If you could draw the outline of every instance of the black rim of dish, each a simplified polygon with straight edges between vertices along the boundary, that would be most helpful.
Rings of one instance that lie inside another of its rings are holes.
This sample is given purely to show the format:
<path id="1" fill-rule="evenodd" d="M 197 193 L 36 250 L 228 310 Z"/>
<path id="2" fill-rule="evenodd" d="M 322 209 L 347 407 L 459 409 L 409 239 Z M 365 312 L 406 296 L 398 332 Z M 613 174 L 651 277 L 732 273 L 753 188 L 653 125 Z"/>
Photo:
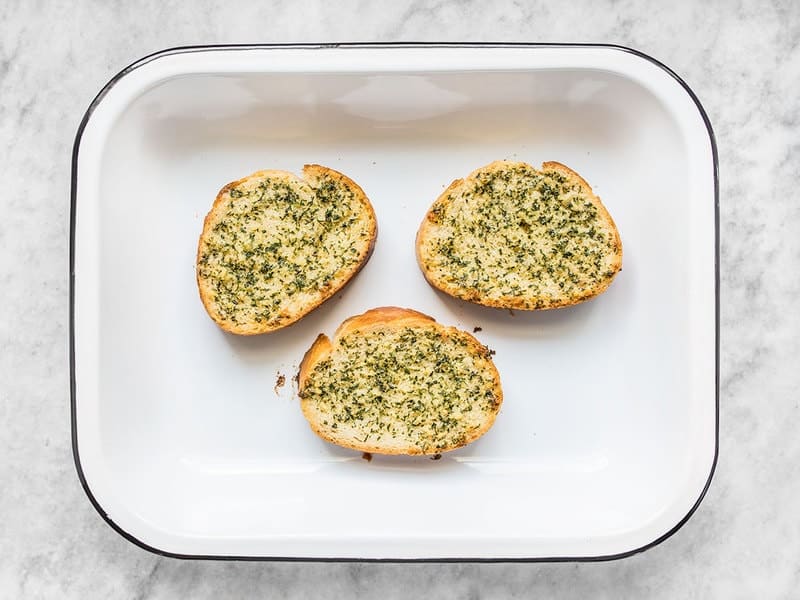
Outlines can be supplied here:
<path id="1" fill-rule="evenodd" d="M 640 51 L 624 46 L 611 44 L 498 42 L 484 43 L 479 42 L 447 43 L 401 42 L 389 43 L 252 44 L 190 46 L 169 48 L 146 56 L 124 68 L 108 82 L 91 102 L 79 125 L 73 146 L 71 166 L 69 282 L 69 354 L 72 451 L 79 480 L 91 504 L 108 525 L 125 539 L 143 549 L 160 556 L 184 559 L 243 561 L 342 562 L 437 563 L 523 563 L 546 562 L 595 562 L 621 559 L 643 552 L 660 544 L 681 529 L 695 512 L 706 495 L 716 469 L 719 451 L 719 309 L 720 302 L 719 279 L 719 199 L 718 154 L 715 136 L 709 119 L 697 96 L 684 80 L 663 63 Z M 708 477 L 699 496 L 687 514 L 667 532 L 646 545 L 618 554 L 578 557 L 567 556 L 522 558 L 491 557 L 425 558 L 402 559 L 398 558 L 243 556 L 181 554 L 165 551 L 146 544 L 126 531 L 111 519 L 93 495 L 83 472 L 80 459 L 77 436 L 76 405 L 74 299 L 75 231 L 77 200 L 77 170 L 79 147 L 84 130 L 93 112 L 113 86 L 131 72 L 156 59 L 170 55 L 209 51 L 264 50 L 293 48 L 315 50 L 331 48 L 368 48 L 372 47 L 391 48 L 424 47 L 439 48 L 514 48 L 589 48 L 610 49 L 632 54 L 657 66 L 677 81 L 690 97 L 701 115 L 708 133 L 712 151 L 714 192 L 715 328 L 715 435 L 714 456 Z"/>

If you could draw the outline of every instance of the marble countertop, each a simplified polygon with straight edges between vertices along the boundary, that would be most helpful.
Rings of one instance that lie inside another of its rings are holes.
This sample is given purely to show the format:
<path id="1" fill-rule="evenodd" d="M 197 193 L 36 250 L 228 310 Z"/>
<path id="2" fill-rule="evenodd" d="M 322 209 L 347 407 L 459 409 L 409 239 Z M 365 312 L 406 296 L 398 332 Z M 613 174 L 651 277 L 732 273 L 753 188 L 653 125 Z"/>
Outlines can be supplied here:
<path id="1" fill-rule="evenodd" d="M 205 0 L 194 3 L 21 2 L 14 0 L 0 4 L 0 280 L 3 308 L 0 322 L 0 598 L 138 598 L 274 596 L 278 597 L 481 598 L 520 597 L 612 598 L 791 598 L 800 588 L 800 313 L 793 300 L 800 296 L 800 201 L 794 193 L 800 162 L 800 13 L 792 0 L 723 2 L 644 3 L 631 0 L 561 4 L 543 1 L 342 3 L 277 1 L 254 3 Z M 396 41 L 528 41 L 617 43 L 638 49 L 668 64 L 696 91 L 715 128 L 720 158 L 721 306 L 720 457 L 713 484 L 697 512 L 677 534 L 647 552 L 616 562 L 544 564 L 359 564 L 184 561 L 155 556 L 127 542 L 104 523 L 86 499 L 73 467 L 69 426 L 68 313 L 68 251 L 70 153 L 79 119 L 99 88 L 121 68 L 147 53 L 178 45 L 251 42 Z"/>

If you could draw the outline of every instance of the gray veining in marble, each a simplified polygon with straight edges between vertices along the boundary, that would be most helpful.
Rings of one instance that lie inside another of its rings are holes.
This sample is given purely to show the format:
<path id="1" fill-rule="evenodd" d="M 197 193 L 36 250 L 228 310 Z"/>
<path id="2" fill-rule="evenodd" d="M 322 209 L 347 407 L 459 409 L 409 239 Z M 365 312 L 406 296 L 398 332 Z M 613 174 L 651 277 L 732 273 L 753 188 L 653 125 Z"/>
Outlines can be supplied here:
<path id="1" fill-rule="evenodd" d="M 205 0 L 194 2 L 0 1 L 0 414 L 0 598 L 192 598 L 247 597 L 503 598 L 508 597 L 619 598 L 800 598 L 800 310 L 800 203 L 796 191 L 800 168 L 800 9 L 794 0 L 648 3 L 629 0 L 566 3 L 509 1 L 299 2 L 284 0 L 257 3 Z M 145 54 L 170 46 L 210 42 L 493 40 L 619 43 L 639 49 L 670 65 L 695 89 L 714 124 L 720 152 L 721 202 L 721 398 L 720 463 L 705 502 L 682 530 L 658 547 L 620 562 L 575 564 L 331 564 L 200 562 L 158 558 L 128 543 L 108 527 L 89 504 L 77 480 L 70 451 L 67 334 L 68 197 L 71 144 L 81 115 L 99 88 L 122 67 Z"/>

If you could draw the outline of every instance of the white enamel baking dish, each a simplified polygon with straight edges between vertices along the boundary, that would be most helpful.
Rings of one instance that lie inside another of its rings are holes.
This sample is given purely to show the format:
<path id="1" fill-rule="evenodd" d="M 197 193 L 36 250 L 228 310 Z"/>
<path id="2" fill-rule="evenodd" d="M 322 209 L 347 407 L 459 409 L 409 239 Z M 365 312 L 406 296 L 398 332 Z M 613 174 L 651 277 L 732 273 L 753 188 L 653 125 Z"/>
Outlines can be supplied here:
<path id="1" fill-rule="evenodd" d="M 71 265 L 72 425 L 76 466 L 88 496 L 105 520 L 129 540 L 161 554 L 184 557 L 403 560 L 590 560 L 622 557 L 650 547 L 674 533 L 696 509 L 711 480 L 717 454 L 717 178 L 715 142 L 707 117 L 692 91 L 667 67 L 636 51 L 613 46 L 408 44 L 174 48 L 145 58 L 119 73 L 94 99 L 79 128 L 73 156 Z M 605 295 L 576 307 L 539 313 L 502 312 L 443 297 L 426 284 L 414 261 L 414 233 L 427 207 L 449 182 L 500 158 L 567 163 L 592 184 L 616 220 L 624 245 L 624 268 Z M 344 318 L 384 304 L 414 308 L 471 331 L 495 351 L 506 399 L 494 428 L 476 443 L 435 460 L 375 456 L 371 461 L 315 438 L 301 415 L 291 379 L 304 352 L 319 332 L 331 333 Z M 348 287 L 298 324 L 270 335 L 244 339 L 222 333 L 205 314 L 197 294 L 193 261 L 202 220 L 221 185 L 263 168 L 297 171 L 314 161 L 340 170 L 359 182 L 375 206 L 380 227 L 376 250 L 367 266 Z"/>

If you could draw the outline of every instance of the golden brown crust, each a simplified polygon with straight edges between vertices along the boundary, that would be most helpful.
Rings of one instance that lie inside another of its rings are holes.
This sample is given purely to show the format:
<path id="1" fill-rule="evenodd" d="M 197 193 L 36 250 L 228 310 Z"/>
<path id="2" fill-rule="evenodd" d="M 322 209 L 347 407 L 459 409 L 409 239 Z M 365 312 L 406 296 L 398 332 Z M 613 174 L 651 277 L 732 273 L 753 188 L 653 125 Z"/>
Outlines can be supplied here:
<path id="1" fill-rule="evenodd" d="M 379 307 L 345 320 L 337 329 L 332 342 L 323 334 L 319 335 L 303 358 L 298 375 L 299 390 L 301 397 L 301 409 L 311 428 L 319 437 L 331 443 L 347 448 L 363 452 L 391 455 L 414 455 L 442 453 L 462 447 L 478 439 L 492 427 L 503 401 L 503 396 L 499 373 L 491 359 L 489 350 L 468 332 L 439 324 L 432 317 L 411 309 L 392 307 Z M 492 390 L 495 399 L 494 410 L 484 414 L 484 419 L 479 428 L 473 430 L 458 442 L 446 447 L 427 452 L 414 445 L 392 445 L 372 443 L 343 437 L 340 431 L 324 426 L 317 417 L 310 402 L 302 398 L 302 393 L 306 386 L 310 374 L 316 365 L 330 356 L 335 350 L 340 339 L 351 332 L 359 332 L 365 334 L 374 329 L 379 329 L 389 326 L 393 328 L 412 327 L 417 325 L 432 326 L 443 338 L 456 335 L 466 340 L 471 354 L 479 358 L 480 367 L 490 372 L 494 384 Z"/>
<path id="2" fill-rule="evenodd" d="M 613 276 L 600 281 L 594 286 L 584 289 L 581 293 L 559 298 L 537 298 L 536 306 L 532 306 L 529 298 L 514 296 L 506 296 L 495 298 L 484 296 L 477 290 L 455 286 L 436 278 L 428 267 L 423 245 L 436 225 L 434 211 L 437 206 L 447 205 L 452 193 L 471 184 L 479 173 L 495 172 L 517 167 L 531 168 L 527 163 L 499 160 L 474 170 L 466 178 L 456 180 L 441 193 L 427 211 L 417 232 L 415 243 L 415 251 L 418 263 L 425 278 L 431 286 L 449 295 L 474 303 L 489 307 L 522 310 L 546 310 L 571 306 L 595 297 L 605 291 L 613 280 Z M 563 164 L 553 161 L 542 163 L 541 171 L 557 171 L 580 186 L 587 198 L 597 207 L 600 220 L 608 226 L 609 231 L 613 232 L 615 253 L 609 268 L 615 274 L 622 269 L 622 245 L 618 230 L 611 216 L 599 197 L 593 193 L 591 186 L 577 173 Z"/>
<path id="3" fill-rule="evenodd" d="M 300 390 L 304 389 L 309 375 L 314 366 L 329 355 L 332 349 L 332 345 L 330 340 L 325 334 L 320 333 L 301 361 L 298 373 L 298 385 Z"/>
<path id="4" fill-rule="evenodd" d="M 394 307 L 381 307 L 379 308 L 371 309 L 362 314 L 351 317 L 344 321 L 337 329 L 335 333 L 335 337 L 340 338 L 354 330 L 362 330 L 366 332 L 375 327 L 390 323 L 397 327 L 405 325 L 411 325 L 423 322 L 436 322 L 433 318 L 420 312 L 411 309 Z"/>
<path id="5" fill-rule="evenodd" d="M 377 221 L 373 207 L 362 188 L 347 176 L 332 169 L 316 164 L 304 165 L 302 179 L 290 172 L 278 170 L 260 170 L 248 176 L 225 185 L 217 195 L 211 209 L 205 218 L 196 253 L 196 264 L 199 264 L 204 243 L 216 221 L 225 210 L 225 202 L 231 200 L 229 193 L 234 188 L 255 180 L 268 179 L 283 180 L 297 186 L 307 186 L 326 176 L 342 184 L 353 192 L 368 217 L 369 229 L 368 246 L 362 251 L 359 261 L 325 286 L 319 289 L 316 297 L 295 314 L 282 314 L 276 322 L 262 323 L 251 322 L 243 323 L 235 323 L 224 318 L 215 307 L 211 282 L 204 280 L 201 276 L 200 269 L 196 269 L 196 279 L 201 300 L 208 314 L 220 328 L 230 333 L 247 336 L 273 332 L 293 324 L 317 308 L 343 288 L 367 263 L 373 252 L 377 236 Z"/>

